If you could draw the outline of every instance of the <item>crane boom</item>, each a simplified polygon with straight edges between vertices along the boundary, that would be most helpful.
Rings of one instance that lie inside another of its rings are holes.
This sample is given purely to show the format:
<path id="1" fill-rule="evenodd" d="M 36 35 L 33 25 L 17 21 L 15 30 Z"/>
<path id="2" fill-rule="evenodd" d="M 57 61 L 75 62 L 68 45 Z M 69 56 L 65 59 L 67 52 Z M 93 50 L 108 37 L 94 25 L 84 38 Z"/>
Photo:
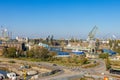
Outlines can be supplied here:
<path id="1" fill-rule="evenodd" d="M 97 31 L 98 27 L 96 26 L 94 26 L 92 30 L 89 32 L 88 36 L 88 40 L 93 40 Z"/>

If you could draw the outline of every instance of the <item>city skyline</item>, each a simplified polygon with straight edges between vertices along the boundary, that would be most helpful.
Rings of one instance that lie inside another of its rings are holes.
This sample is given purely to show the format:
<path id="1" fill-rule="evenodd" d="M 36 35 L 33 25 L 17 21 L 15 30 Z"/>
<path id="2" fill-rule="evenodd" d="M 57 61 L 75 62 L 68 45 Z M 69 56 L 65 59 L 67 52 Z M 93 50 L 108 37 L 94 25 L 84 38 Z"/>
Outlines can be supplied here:
<path id="1" fill-rule="evenodd" d="M 120 18 L 120 5 L 120 1 L 116 0 L 0 0 L 0 11 L 1 9 L 0 18 L 0 25 L 3 26 L 9 30 L 13 32 L 13 37 L 19 36 L 36 37 L 46 37 L 49 35 L 54 35 L 56 39 L 57 38 L 69 38 L 73 37 L 80 38 L 86 38 L 91 30 L 96 25 L 98 28 L 97 36 L 102 37 L 110 36 L 115 35 L 120 38 L 120 31 L 119 33 L 120 27 L 120 22 L 119 24 Z"/>

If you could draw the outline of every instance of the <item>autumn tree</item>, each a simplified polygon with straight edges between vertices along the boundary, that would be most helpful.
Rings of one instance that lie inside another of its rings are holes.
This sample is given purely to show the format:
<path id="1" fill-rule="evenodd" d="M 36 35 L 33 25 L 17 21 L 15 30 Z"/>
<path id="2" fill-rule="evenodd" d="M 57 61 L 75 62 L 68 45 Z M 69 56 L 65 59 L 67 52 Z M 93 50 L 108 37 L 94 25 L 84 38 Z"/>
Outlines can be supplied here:
<path id="1" fill-rule="evenodd" d="M 99 53 L 99 58 L 106 59 L 110 56 L 109 55 L 108 53 L 101 53 L 100 55 Z"/>
<path id="2" fill-rule="evenodd" d="M 12 47 L 8 48 L 4 48 L 3 50 L 3 54 L 5 57 L 9 57 L 14 58 L 16 57 L 16 50 L 17 52 L 16 48 Z"/>
<path id="3" fill-rule="evenodd" d="M 55 56 L 57 54 L 54 52 L 47 51 L 49 50 L 43 47 L 36 47 L 32 49 L 31 50 L 26 52 L 27 56 L 27 57 L 41 59 L 42 60 L 46 60 L 54 58 L 52 57 Z"/>

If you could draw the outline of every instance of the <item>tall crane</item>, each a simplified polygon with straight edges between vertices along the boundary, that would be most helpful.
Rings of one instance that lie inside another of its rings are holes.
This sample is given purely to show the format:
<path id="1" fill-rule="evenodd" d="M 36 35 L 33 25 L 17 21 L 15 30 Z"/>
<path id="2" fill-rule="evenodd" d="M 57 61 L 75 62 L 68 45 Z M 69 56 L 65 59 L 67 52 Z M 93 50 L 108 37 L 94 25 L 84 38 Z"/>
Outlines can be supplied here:
<path id="1" fill-rule="evenodd" d="M 94 26 L 92 30 L 90 31 L 88 35 L 88 39 L 87 40 L 89 41 L 89 45 L 87 46 L 91 49 L 90 52 L 92 53 L 96 52 L 95 51 L 96 46 L 95 35 L 97 31 L 98 27 Z"/>
<path id="2" fill-rule="evenodd" d="M 97 25 L 96 27 L 95 25 L 92 30 L 89 32 L 88 37 L 88 41 L 93 40 L 95 39 L 95 35 L 98 29 Z"/>

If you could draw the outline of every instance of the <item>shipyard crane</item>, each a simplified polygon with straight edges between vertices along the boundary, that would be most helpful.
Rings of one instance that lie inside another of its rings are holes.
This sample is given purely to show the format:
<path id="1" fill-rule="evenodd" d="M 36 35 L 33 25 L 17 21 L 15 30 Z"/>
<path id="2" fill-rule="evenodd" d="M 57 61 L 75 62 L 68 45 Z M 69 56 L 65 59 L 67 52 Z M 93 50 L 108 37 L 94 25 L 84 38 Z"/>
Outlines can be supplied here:
<path id="1" fill-rule="evenodd" d="M 90 42 L 89 43 L 88 47 L 90 48 L 90 52 L 93 53 L 94 53 L 96 49 L 95 50 L 96 46 L 95 43 L 96 45 L 95 36 L 95 35 L 97 31 L 98 27 L 94 26 L 96 27 L 92 27 L 94 28 L 89 32 L 88 37 L 88 39 L 86 39 Z"/>
<path id="2" fill-rule="evenodd" d="M 98 27 L 94 26 L 96 27 L 92 27 L 94 28 L 89 32 L 88 37 L 87 41 L 88 39 L 88 41 L 93 40 L 94 40 L 96 32 L 97 32 Z"/>

